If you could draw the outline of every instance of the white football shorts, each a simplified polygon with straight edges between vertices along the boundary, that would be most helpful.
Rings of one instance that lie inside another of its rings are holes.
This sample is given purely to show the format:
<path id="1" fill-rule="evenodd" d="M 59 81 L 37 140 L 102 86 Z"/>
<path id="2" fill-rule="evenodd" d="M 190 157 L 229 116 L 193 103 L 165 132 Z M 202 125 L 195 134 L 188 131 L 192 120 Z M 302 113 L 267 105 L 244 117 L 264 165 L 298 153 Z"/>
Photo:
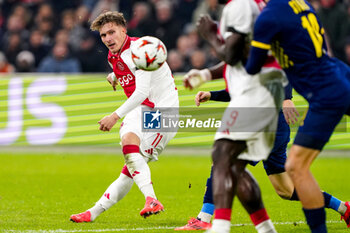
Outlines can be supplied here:
<path id="1" fill-rule="evenodd" d="M 266 160 L 274 144 L 275 134 L 277 128 L 279 107 L 277 107 L 274 98 L 268 89 L 263 86 L 256 86 L 246 90 L 239 95 L 234 96 L 231 100 L 227 108 L 224 113 L 221 123 L 221 127 L 216 131 L 215 140 L 224 139 L 246 141 L 247 149 L 238 156 L 239 159 L 253 161 Z"/>
<path id="2" fill-rule="evenodd" d="M 147 110 L 152 111 L 152 109 L 144 105 L 140 105 L 126 115 L 123 121 L 119 131 L 120 137 L 121 138 L 127 133 L 131 132 L 136 134 L 140 139 L 140 153 L 144 156 L 148 158 L 148 161 L 154 161 L 158 160 L 158 157 L 164 149 L 168 143 L 176 134 L 176 132 L 146 132 L 143 130 L 142 111 Z"/>

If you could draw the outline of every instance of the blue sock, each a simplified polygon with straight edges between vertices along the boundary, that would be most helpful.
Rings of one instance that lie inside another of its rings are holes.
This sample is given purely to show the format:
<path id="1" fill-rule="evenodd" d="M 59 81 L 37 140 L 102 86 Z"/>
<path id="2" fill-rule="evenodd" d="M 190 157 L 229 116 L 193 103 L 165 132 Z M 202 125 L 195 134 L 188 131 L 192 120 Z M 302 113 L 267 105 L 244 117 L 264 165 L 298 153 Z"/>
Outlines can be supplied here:
<path id="1" fill-rule="evenodd" d="M 213 168 L 211 168 L 211 170 L 210 177 L 207 179 L 206 188 L 205 194 L 203 199 L 203 203 L 207 203 L 214 204 L 213 200 L 212 185 L 212 176 Z"/>
<path id="2" fill-rule="evenodd" d="M 306 219 L 312 233 L 327 233 L 326 222 L 325 224 L 326 219 L 326 215 L 325 210 L 322 206 L 322 208 L 314 209 L 303 209 Z"/>
<path id="3" fill-rule="evenodd" d="M 212 185 L 212 176 L 213 168 L 211 167 L 210 177 L 207 180 L 206 187 L 206 191 L 203 200 L 203 205 L 201 211 L 202 212 L 212 215 L 214 214 L 215 207 L 214 204 L 213 200 Z"/>
<path id="4" fill-rule="evenodd" d="M 325 201 L 325 206 L 326 208 L 330 208 L 336 211 L 338 211 L 339 207 L 341 203 L 341 201 L 333 196 L 325 192 L 323 192 L 324 197 Z"/>
<path id="5" fill-rule="evenodd" d="M 212 215 L 214 214 L 215 206 L 214 204 L 208 203 L 203 203 L 203 205 L 201 211 L 202 212 Z"/>

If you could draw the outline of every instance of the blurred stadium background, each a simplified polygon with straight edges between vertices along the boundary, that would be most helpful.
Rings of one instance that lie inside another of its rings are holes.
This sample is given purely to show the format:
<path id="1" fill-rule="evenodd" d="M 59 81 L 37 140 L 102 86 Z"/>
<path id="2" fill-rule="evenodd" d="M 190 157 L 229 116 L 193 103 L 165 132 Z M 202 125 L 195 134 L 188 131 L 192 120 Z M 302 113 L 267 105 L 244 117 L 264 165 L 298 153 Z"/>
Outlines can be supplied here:
<path id="1" fill-rule="evenodd" d="M 172 232 L 173 227 L 183 225 L 188 217 L 197 214 L 210 165 L 210 150 L 214 136 L 213 132 L 180 132 L 170 143 L 159 162 L 151 165 L 153 179 L 157 193 L 164 203 L 168 212 L 146 222 L 138 216 L 138 210 L 144 203 L 136 188 L 118 206 L 118 212 L 111 211 L 93 225 L 73 225 L 68 222 L 69 215 L 83 210 L 93 204 L 115 177 L 123 163 L 118 132 L 120 122 L 108 133 L 99 131 L 97 121 L 117 108 L 126 98 L 120 87 L 114 93 L 104 77 L 112 70 L 107 63 L 107 51 L 97 35 L 89 30 L 90 21 L 105 10 L 117 10 L 123 12 L 128 22 L 128 34 L 132 36 L 152 35 L 161 39 L 168 47 L 168 62 L 175 74 L 175 81 L 179 91 L 181 107 L 195 107 L 193 99 L 196 92 L 185 90 L 182 85 L 183 74 L 193 68 L 199 69 L 218 63 L 211 49 L 196 33 L 195 23 L 201 13 L 206 13 L 216 20 L 220 18 L 222 8 L 216 0 L 140 0 L 0 0 L 0 217 L 0 232 L 107 232 L 111 231 Z M 345 200 L 349 199 L 350 189 L 345 185 L 349 160 L 350 139 L 349 120 L 348 116 L 342 122 L 326 147 L 325 157 L 316 162 L 314 170 L 322 188 Z M 350 0 L 311 0 L 326 29 L 332 54 L 350 65 Z M 273 220 L 279 222 L 276 228 L 282 232 L 308 232 L 299 206 L 279 199 L 268 182 L 262 168 L 258 167 L 253 172 L 261 185 L 266 206 L 275 210 L 270 213 Z M 242 208 L 238 205 L 235 210 L 238 217 L 232 221 L 236 225 L 235 232 L 255 232 Z M 330 232 L 345 232 L 345 224 L 339 221 L 338 215 L 329 212 Z M 220 90 L 224 88 L 224 81 L 220 80 L 204 84 L 199 90 Z M 293 101 L 302 114 L 308 104 L 295 92 Z M 210 102 L 202 106 L 225 107 L 226 103 Z M 179 207 L 176 202 L 185 203 L 185 207 Z M 296 134 L 293 127 L 291 138 Z M 124 215 L 132 209 L 129 216 Z"/>
<path id="2" fill-rule="evenodd" d="M 192 68 L 202 68 L 217 62 L 208 44 L 203 42 L 196 32 L 195 24 L 200 14 L 209 14 L 215 21 L 220 18 L 223 5 L 219 5 L 217 0 L 81 0 L 0 0 L 0 73 L 22 72 L 91 73 L 111 71 L 106 62 L 107 50 L 100 41 L 98 33 L 89 31 L 90 22 L 100 13 L 106 10 L 117 10 L 123 13 L 128 22 L 128 35 L 133 36 L 153 35 L 161 39 L 167 47 L 169 53 L 168 62 L 174 72 L 186 72 Z M 350 0 L 309 0 L 316 9 L 325 29 L 331 49 L 333 55 L 350 64 Z"/>

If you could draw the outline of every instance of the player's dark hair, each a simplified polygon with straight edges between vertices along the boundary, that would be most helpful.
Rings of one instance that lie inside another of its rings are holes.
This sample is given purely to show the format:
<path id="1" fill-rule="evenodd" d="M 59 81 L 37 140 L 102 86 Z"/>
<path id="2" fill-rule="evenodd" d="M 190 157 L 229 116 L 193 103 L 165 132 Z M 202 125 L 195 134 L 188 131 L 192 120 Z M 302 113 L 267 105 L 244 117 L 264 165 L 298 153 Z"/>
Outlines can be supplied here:
<path id="1" fill-rule="evenodd" d="M 93 31 L 99 31 L 101 27 L 107 23 L 114 23 L 119 26 L 125 27 L 126 29 L 126 21 L 122 13 L 115 11 L 110 11 L 102 13 L 92 22 L 90 28 Z"/>

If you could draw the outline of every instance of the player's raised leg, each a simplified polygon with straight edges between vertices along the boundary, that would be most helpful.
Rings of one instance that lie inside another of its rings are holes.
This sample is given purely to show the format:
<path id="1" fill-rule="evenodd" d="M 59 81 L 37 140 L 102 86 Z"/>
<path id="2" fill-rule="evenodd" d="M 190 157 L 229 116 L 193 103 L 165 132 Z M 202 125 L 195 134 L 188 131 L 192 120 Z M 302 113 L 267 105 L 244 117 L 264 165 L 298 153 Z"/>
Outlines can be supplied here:
<path id="1" fill-rule="evenodd" d="M 284 116 L 280 113 L 277 133 L 275 142 L 274 147 L 267 160 L 263 162 L 265 170 L 268 176 L 270 181 L 274 188 L 277 194 L 282 198 L 288 200 L 294 201 L 298 201 L 299 199 L 292 180 L 288 174 L 285 170 L 285 163 L 287 159 L 286 150 L 287 152 L 287 145 L 289 141 L 290 130 L 288 125 L 284 118 L 288 119 L 286 113 L 291 109 L 290 104 L 286 110 L 285 107 L 283 112 Z M 349 218 L 350 210 L 346 205 L 346 202 L 342 201 L 328 193 L 323 191 L 322 193 L 324 198 L 325 204 L 325 208 L 329 208 L 337 211 L 348 225 L 350 220 Z M 284 103 L 288 101 L 285 99 Z"/>
<path id="2" fill-rule="evenodd" d="M 344 220 L 347 225 L 347 227 L 350 227 L 350 204 L 349 202 L 345 202 L 324 191 L 322 191 L 325 203 L 325 208 L 329 208 L 334 210 L 338 212 L 341 216 L 341 219 Z M 296 195 L 296 190 L 295 193 Z"/>
<path id="3" fill-rule="evenodd" d="M 151 180 L 151 174 L 150 169 L 147 163 L 148 159 L 140 154 L 140 148 L 139 150 L 140 141 L 139 137 L 135 134 L 130 132 L 125 134 L 122 138 L 123 152 L 125 159 L 126 165 L 133 179 L 145 197 L 146 201 L 144 208 L 141 210 L 140 215 L 144 217 L 147 217 L 153 214 L 156 214 L 164 210 L 163 206 L 157 199 L 153 187 Z"/>
<path id="4" fill-rule="evenodd" d="M 292 181 L 290 177 L 287 172 L 284 172 L 276 174 L 272 174 L 268 176 L 276 192 L 281 198 L 292 201 L 299 201 L 299 198 L 295 189 Z M 325 208 L 333 209 L 333 210 L 338 212 L 341 216 L 341 219 L 345 221 L 348 227 L 350 227 L 350 206 L 349 202 L 345 202 L 330 194 L 322 190 L 323 195 L 325 204 Z"/>

